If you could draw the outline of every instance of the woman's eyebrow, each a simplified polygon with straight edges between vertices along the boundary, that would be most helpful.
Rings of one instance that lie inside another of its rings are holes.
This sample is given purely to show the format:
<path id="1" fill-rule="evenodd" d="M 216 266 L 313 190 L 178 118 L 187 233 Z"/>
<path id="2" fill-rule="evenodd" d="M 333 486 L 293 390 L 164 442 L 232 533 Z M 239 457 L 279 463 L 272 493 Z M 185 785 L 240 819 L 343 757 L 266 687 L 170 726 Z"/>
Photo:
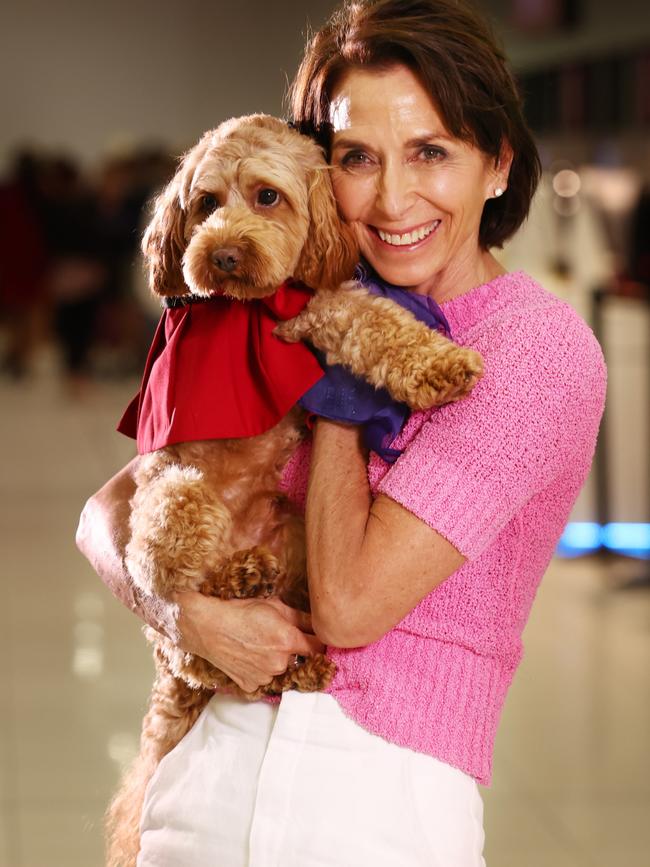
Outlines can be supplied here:
<path id="1" fill-rule="evenodd" d="M 332 145 L 333 148 L 339 148 L 337 147 L 352 149 L 366 149 L 370 147 L 367 143 L 364 143 L 360 141 L 346 138 L 341 138 L 334 141 Z"/>
<path id="2" fill-rule="evenodd" d="M 406 147 L 411 148 L 422 146 L 429 144 L 434 140 L 442 140 L 450 142 L 452 141 L 452 137 L 442 132 L 437 131 L 423 134 L 408 140 L 405 144 Z"/>
<path id="3" fill-rule="evenodd" d="M 404 145 L 407 148 L 415 148 L 429 144 L 434 140 L 442 140 L 450 142 L 453 141 L 452 137 L 441 131 L 436 131 L 429 133 L 425 133 L 417 136 L 406 141 Z M 357 140 L 343 137 L 333 141 L 332 148 L 357 149 L 371 149 L 370 145 L 364 142 Z"/>

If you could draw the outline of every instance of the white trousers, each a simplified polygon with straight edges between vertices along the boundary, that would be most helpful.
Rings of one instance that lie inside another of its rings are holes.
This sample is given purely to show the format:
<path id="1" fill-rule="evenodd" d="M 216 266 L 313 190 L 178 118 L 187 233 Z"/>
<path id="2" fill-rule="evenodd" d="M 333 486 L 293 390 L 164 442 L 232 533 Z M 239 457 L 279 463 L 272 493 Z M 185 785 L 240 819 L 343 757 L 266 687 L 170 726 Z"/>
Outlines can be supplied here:
<path id="1" fill-rule="evenodd" d="M 345 716 L 331 695 L 285 692 L 279 705 L 215 696 L 182 742 L 161 763 L 147 789 L 142 820 L 142 846 L 137 867 L 485 867 L 483 856 L 482 802 L 475 781 L 462 772 L 431 757 L 395 745 L 369 733 Z"/>

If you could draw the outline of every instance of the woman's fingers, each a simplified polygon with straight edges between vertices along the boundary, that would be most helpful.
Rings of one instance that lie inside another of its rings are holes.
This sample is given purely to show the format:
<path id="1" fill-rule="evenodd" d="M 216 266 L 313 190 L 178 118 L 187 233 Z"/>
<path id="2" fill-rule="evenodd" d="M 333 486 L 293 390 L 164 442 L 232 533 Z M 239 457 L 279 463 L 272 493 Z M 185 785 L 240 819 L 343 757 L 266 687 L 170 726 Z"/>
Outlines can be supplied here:
<path id="1" fill-rule="evenodd" d="M 288 649 L 291 654 L 291 661 L 295 655 L 307 656 L 324 652 L 325 646 L 313 633 L 310 614 L 290 607 L 277 598 L 265 600 L 266 604 L 273 606 L 287 623 L 293 627 L 292 631 L 287 633 L 287 637 L 290 642 Z M 282 670 L 286 670 L 287 666 Z"/>
<path id="2" fill-rule="evenodd" d="M 325 652 L 325 645 L 314 635 L 309 635 L 299 632 L 292 649 L 292 654 L 296 654 L 304 656 L 310 656 L 319 653 Z"/>
<path id="3" fill-rule="evenodd" d="M 311 619 L 310 613 L 298 610 L 289 606 L 284 603 L 277 597 L 273 597 L 265 600 L 277 609 L 287 621 L 298 628 L 304 633 L 314 634 Z"/>
<path id="4" fill-rule="evenodd" d="M 276 598 L 269 599 L 254 599 L 245 601 L 250 612 L 251 620 L 255 622 L 255 628 L 262 631 L 258 633 L 260 643 L 265 644 L 271 649 L 277 649 L 289 654 L 310 655 L 324 651 L 324 645 L 312 632 L 306 633 L 302 631 L 303 625 L 311 629 L 311 622 L 309 616 L 286 605 Z M 268 632 L 264 634 L 265 627 L 268 627 Z"/>
<path id="5" fill-rule="evenodd" d="M 286 671 L 293 663 L 296 656 L 310 656 L 324 651 L 323 643 L 312 633 L 301 630 L 312 628 L 309 615 L 296 611 L 275 598 L 267 599 L 223 600 L 189 592 L 177 594 L 176 600 L 180 611 L 179 625 L 184 639 L 182 647 L 207 659 L 230 677 L 246 692 L 252 692 L 270 682 L 273 677 Z"/>

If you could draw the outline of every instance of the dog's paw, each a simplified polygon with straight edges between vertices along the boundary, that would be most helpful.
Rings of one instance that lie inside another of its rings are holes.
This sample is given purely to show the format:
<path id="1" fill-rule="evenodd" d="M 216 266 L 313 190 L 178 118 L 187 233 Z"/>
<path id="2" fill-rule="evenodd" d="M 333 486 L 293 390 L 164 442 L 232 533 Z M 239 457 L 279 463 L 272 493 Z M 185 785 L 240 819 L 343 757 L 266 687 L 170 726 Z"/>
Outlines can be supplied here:
<path id="1" fill-rule="evenodd" d="M 267 597 L 276 594 L 280 575 L 280 567 L 277 558 L 269 551 L 259 546 L 233 554 L 220 572 L 219 581 L 219 591 L 213 595 L 218 595 L 222 598 L 242 598 Z"/>
<path id="2" fill-rule="evenodd" d="M 321 691 L 327 688 L 331 682 L 336 672 L 336 665 L 323 654 L 315 654 L 311 656 L 301 658 L 299 664 L 288 669 L 285 673 L 274 678 L 270 684 L 261 688 L 264 694 L 271 695 L 279 695 L 285 691 L 293 689 L 303 692 Z"/>
<path id="3" fill-rule="evenodd" d="M 451 344 L 443 355 L 433 355 L 423 347 L 421 351 L 410 352 L 406 368 L 388 387 L 393 397 L 406 403 L 411 409 L 422 410 L 461 399 L 469 393 L 483 374 L 483 363 L 479 352 Z"/>
<path id="4" fill-rule="evenodd" d="M 292 319 L 279 323 L 274 329 L 273 333 L 286 342 L 291 343 L 296 343 L 309 336 L 310 328 L 310 324 L 308 312 L 303 312 Z"/>
<path id="5" fill-rule="evenodd" d="M 336 665 L 323 654 L 315 654 L 306 658 L 304 662 L 293 670 L 293 688 L 299 691 L 307 692 L 316 691 L 321 691 L 327 688 L 331 682 L 336 672 Z"/>

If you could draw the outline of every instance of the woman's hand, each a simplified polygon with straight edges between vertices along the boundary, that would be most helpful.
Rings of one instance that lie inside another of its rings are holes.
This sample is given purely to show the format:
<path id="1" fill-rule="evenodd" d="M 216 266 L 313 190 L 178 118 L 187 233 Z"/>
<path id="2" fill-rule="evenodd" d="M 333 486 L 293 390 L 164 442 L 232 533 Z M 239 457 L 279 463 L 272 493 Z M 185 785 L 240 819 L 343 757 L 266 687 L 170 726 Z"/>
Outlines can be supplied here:
<path id="1" fill-rule="evenodd" d="M 292 663 L 295 655 L 309 656 L 324 651 L 324 646 L 312 632 L 310 615 L 290 608 L 277 598 L 222 600 L 193 592 L 176 593 L 175 601 L 179 612 L 177 622 L 180 637 L 177 643 L 181 648 L 205 658 L 230 677 L 245 692 L 251 692 L 271 682 L 274 676 L 284 673 Z"/>

